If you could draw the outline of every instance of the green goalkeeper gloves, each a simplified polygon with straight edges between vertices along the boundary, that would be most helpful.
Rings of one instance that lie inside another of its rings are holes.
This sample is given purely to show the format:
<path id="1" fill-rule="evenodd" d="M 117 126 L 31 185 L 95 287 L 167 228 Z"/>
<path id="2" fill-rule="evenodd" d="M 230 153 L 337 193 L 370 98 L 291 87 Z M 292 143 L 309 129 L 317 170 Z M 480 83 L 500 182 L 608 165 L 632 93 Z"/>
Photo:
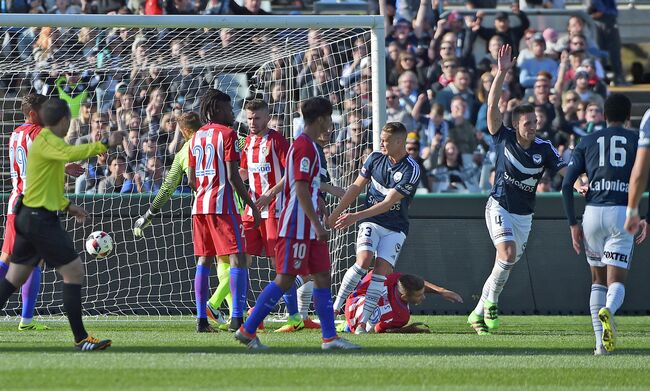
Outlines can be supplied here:
<path id="1" fill-rule="evenodd" d="M 151 224 L 151 221 L 155 214 L 149 209 L 145 214 L 137 219 L 133 227 L 133 233 L 136 238 L 141 238 L 143 235 L 143 230 Z"/>

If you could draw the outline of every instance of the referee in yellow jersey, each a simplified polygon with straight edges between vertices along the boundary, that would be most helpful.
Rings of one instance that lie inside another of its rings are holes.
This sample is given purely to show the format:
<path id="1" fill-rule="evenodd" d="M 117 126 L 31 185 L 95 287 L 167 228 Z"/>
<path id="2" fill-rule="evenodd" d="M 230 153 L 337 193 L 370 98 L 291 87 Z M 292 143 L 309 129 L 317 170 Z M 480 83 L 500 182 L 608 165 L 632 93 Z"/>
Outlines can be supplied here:
<path id="1" fill-rule="evenodd" d="M 5 278 L 0 283 L 0 309 L 4 307 L 9 298 L 26 280 L 39 260 L 44 259 L 49 266 L 54 267 L 63 278 L 63 303 L 74 337 L 76 350 L 85 351 L 101 350 L 111 346 L 111 340 L 99 340 L 88 335 L 82 322 L 82 310 L 81 289 L 85 274 L 84 268 L 71 239 L 60 223 L 58 212 L 65 211 L 79 222 L 83 222 L 88 213 L 82 208 L 72 204 L 64 196 L 64 166 L 66 162 L 78 161 L 107 151 L 108 147 L 116 146 L 122 143 L 122 134 L 115 132 L 109 138 L 96 143 L 71 146 L 65 143 L 63 139 L 70 125 L 71 113 L 67 104 L 62 99 L 52 98 L 42 104 L 39 114 L 44 127 L 33 142 L 30 148 L 26 171 L 26 182 L 28 186 L 24 192 L 24 198 L 17 203 L 15 224 L 16 237 L 10 265 Z"/>

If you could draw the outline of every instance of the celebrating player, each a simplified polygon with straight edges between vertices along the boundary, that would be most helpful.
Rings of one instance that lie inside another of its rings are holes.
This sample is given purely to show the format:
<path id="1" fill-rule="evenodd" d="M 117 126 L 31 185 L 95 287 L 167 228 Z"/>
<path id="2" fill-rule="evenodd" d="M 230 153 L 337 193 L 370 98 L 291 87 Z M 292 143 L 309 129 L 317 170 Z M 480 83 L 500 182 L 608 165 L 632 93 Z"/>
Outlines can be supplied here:
<path id="1" fill-rule="evenodd" d="M 505 76 L 516 62 L 511 57 L 512 47 L 505 45 L 499 50 L 497 72 L 488 96 L 488 129 L 494 140 L 497 155 L 494 185 L 486 206 L 486 224 L 496 250 L 496 260 L 491 273 L 484 284 L 481 297 L 476 307 L 469 316 L 467 321 L 479 335 L 486 334 L 499 328 L 498 307 L 498 298 L 509 276 L 511 270 L 524 252 L 531 226 L 535 202 L 536 187 L 545 169 L 550 171 L 551 177 L 558 171 L 562 176 L 566 171 L 566 165 L 550 142 L 536 138 L 536 119 L 534 107 L 530 105 L 521 105 L 514 108 L 512 114 L 513 128 L 506 127 L 503 123 L 498 103 L 501 96 Z"/>
<path id="2" fill-rule="evenodd" d="M 356 332 L 357 327 L 365 325 L 367 332 L 415 333 L 430 332 L 428 328 L 420 328 L 417 323 L 407 326 L 410 316 L 410 310 L 409 305 L 419 305 L 425 299 L 425 294 L 429 293 L 441 295 L 445 300 L 456 303 L 463 303 L 462 298 L 456 293 L 428 282 L 418 276 L 398 273 L 390 273 L 386 278 L 382 293 L 378 301 L 378 305 L 371 317 L 371 321 L 365 324 L 361 321 L 363 314 L 367 291 L 372 279 L 373 272 L 369 272 L 361 281 L 359 285 L 347 299 L 345 306 L 345 312 L 347 328 L 350 332 Z"/>
<path id="3" fill-rule="evenodd" d="M 26 122 L 15 129 L 12 133 L 9 140 L 9 160 L 12 185 L 12 190 L 9 198 L 4 240 L 0 257 L 0 280 L 6 275 L 15 240 L 15 229 L 14 225 L 15 217 L 13 210 L 18 199 L 26 188 L 26 168 L 29 149 L 34 140 L 42 129 L 38 116 L 38 111 L 42 103 L 46 101 L 48 97 L 38 94 L 29 94 L 23 98 L 21 108 L 25 116 Z M 32 320 L 37 298 L 40 289 L 42 266 L 42 260 L 34 268 L 26 283 L 22 285 L 21 296 L 23 305 L 21 319 L 18 329 L 21 331 L 34 330 L 40 331 L 49 329 L 49 327 Z M 65 171 L 70 176 L 79 176 L 83 171 L 83 167 L 74 163 L 66 164 Z"/>
<path id="4" fill-rule="evenodd" d="M 294 283 L 297 275 L 311 274 L 314 279 L 314 294 L 316 311 L 320 319 L 323 340 L 322 349 L 354 349 L 359 347 L 337 336 L 334 324 L 330 285 L 330 262 L 327 241 L 327 233 L 318 216 L 318 195 L 320 184 L 320 159 L 315 141 L 323 133 L 329 131 L 332 125 L 332 105 L 327 99 L 319 97 L 306 100 L 300 108 L 305 122 L 305 130 L 294 142 L 288 152 L 283 194 L 283 201 L 279 224 L 278 241 L 275 249 L 276 271 L 276 278 L 264 288 L 257 301 L 253 311 L 242 327 L 235 333 L 235 338 L 252 349 L 265 349 L 256 335 L 257 327 L 274 307 L 283 295 Z"/>
<path id="5" fill-rule="evenodd" d="M 248 288 L 248 268 L 251 258 L 246 254 L 241 217 L 235 202 L 234 191 L 238 194 L 250 208 L 254 221 L 253 227 L 257 228 L 260 223 L 260 214 L 247 192 L 239 173 L 240 152 L 236 133 L 230 127 L 234 120 L 230 97 L 217 89 L 209 89 L 201 99 L 201 119 L 208 124 L 200 128 L 189 141 L 189 184 L 197 193 L 192 207 L 194 252 L 198 257 L 195 281 L 195 292 L 197 307 L 198 329 L 208 332 L 212 331 L 207 319 L 208 281 L 211 265 L 215 256 L 228 255 L 232 266 L 230 270 L 230 283 L 233 300 L 231 323 L 230 328 L 237 328 L 242 324 Z"/>
<path id="6" fill-rule="evenodd" d="M 25 183 L 29 185 L 24 189 L 23 198 L 18 200 L 15 207 L 15 226 L 16 236 L 10 266 L 5 277 L 0 280 L 0 308 L 4 307 L 9 298 L 26 280 L 40 260 L 44 259 L 47 264 L 56 268 L 63 278 L 63 305 L 73 333 L 75 342 L 75 349 L 82 351 L 103 350 L 112 344 L 110 340 L 99 340 L 89 336 L 83 325 L 81 291 L 84 274 L 84 267 L 67 232 L 62 228 L 57 212 L 66 211 L 78 221 L 84 221 L 88 213 L 82 208 L 72 204 L 64 196 L 64 162 L 81 160 L 107 151 L 107 147 L 121 145 L 122 134 L 118 132 L 111 134 L 110 138 L 95 143 L 71 146 L 62 141 L 69 128 L 71 116 L 70 110 L 65 102 L 57 98 L 52 98 L 43 103 L 39 113 L 40 122 L 45 126 L 31 144 L 26 169 Z"/>
<path id="7" fill-rule="evenodd" d="M 357 239 L 357 259 L 355 264 L 347 270 L 344 276 L 334 304 L 334 310 L 339 313 L 347 298 L 367 272 L 374 256 L 375 266 L 367 291 L 360 324 L 355 333 L 363 333 L 368 327 L 363 323 L 370 322 L 370 316 L 374 313 L 383 289 L 386 278 L 393 270 L 409 228 L 408 209 L 420 179 L 419 165 L 407 153 L 405 147 L 407 131 L 403 124 L 396 122 L 388 122 L 381 131 L 381 152 L 373 152 L 366 160 L 357 179 L 346 191 L 339 204 L 329 217 L 329 225 L 341 230 L 360 221 Z M 359 195 L 367 186 L 366 209 L 357 213 L 341 214 Z"/>
<path id="8" fill-rule="evenodd" d="M 573 247 L 578 255 L 581 251 L 583 242 L 592 277 L 590 307 L 596 340 L 595 355 L 606 354 L 614 350 L 616 333 L 614 315 L 623 303 L 625 292 L 624 282 L 631 264 L 635 236 L 625 231 L 625 206 L 627 206 L 629 181 L 637 149 L 638 139 L 636 132 L 624 128 L 624 124 L 630 119 L 631 103 L 627 97 L 621 94 L 611 94 L 605 102 L 605 112 L 606 128 L 584 137 L 574 149 L 562 187 L 565 210 L 569 221 Z M 578 177 L 585 173 L 589 179 L 589 189 L 586 195 L 586 205 L 581 226 L 576 219 L 573 198 L 573 184 Z M 641 233 L 636 243 L 641 243 L 645 238 L 646 225 L 644 220 L 640 225 Z"/>

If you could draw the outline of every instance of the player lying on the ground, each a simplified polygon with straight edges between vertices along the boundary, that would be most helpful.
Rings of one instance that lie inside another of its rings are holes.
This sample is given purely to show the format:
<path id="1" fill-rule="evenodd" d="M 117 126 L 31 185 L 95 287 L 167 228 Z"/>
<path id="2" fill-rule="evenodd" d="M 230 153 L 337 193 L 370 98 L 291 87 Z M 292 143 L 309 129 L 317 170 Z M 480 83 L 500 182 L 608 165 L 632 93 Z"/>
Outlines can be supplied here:
<path id="1" fill-rule="evenodd" d="M 314 280 L 314 294 L 316 311 L 320 319 L 322 336 L 322 349 L 355 349 L 360 347 L 338 337 L 335 328 L 331 297 L 330 260 L 327 239 L 328 234 L 320 221 L 318 213 L 318 194 L 320 186 L 320 158 L 315 141 L 324 133 L 329 132 L 332 126 L 332 104 L 325 98 L 318 97 L 306 100 L 300 108 L 305 122 L 305 130 L 292 144 L 287 155 L 287 163 L 283 190 L 282 207 L 278 228 L 278 242 L 275 248 L 276 278 L 266 286 L 260 295 L 251 314 L 244 324 L 235 334 L 235 338 L 252 349 L 265 349 L 256 335 L 257 328 L 287 290 L 294 286 L 296 276 L 311 274 Z"/>
<path id="2" fill-rule="evenodd" d="M 492 271 L 485 282 L 480 300 L 466 320 L 479 335 L 486 334 L 499 328 L 498 299 L 509 277 L 511 270 L 524 253 L 531 227 L 535 203 L 536 187 L 546 169 L 553 177 L 557 172 L 564 177 L 566 165 L 550 142 L 536 137 L 536 121 L 535 108 L 531 105 L 526 104 L 515 107 L 512 112 L 512 128 L 505 126 L 498 104 L 502 94 L 502 89 L 506 75 L 515 63 L 515 59 L 511 58 L 512 48 L 506 44 L 499 51 L 498 56 L 497 73 L 489 91 L 488 102 L 488 129 L 494 140 L 496 155 L 496 167 L 494 184 L 487 202 L 485 218 L 489 233 L 496 250 L 496 257 Z"/>
<path id="3" fill-rule="evenodd" d="M 408 154 L 405 148 L 407 131 L 403 124 L 396 122 L 389 122 L 383 128 L 380 135 L 381 141 L 381 152 L 373 152 L 366 160 L 357 179 L 347 190 L 328 220 L 331 227 L 343 229 L 359 221 L 356 252 L 356 263 L 346 271 L 334 304 L 334 310 L 339 313 L 347 298 L 367 272 L 373 259 L 375 259 L 374 272 L 367 291 L 361 322 L 368 322 L 377 305 L 387 275 L 392 273 L 409 228 L 408 208 L 415 193 L 420 179 L 419 165 Z M 367 187 L 365 209 L 359 212 L 342 214 Z M 366 327 L 358 327 L 356 333 L 365 332 Z"/>
<path id="4" fill-rule="evenodd" d="M 189 171 L 188 161 L 189 159 L 189 144 L 188 142 L 196 132 L 202 125 L 198 114 L 193 112 L 187 112 L 179 115 L 177 126 L 185 142 L 181 148 L 176 154 L 169 170 L 159 191 L 153 201 L 148 211 L 142 216 L 136 220 L 133 229 L 134 237 L 139 238 L 143 236 L 143 230 L 150 225 L 152 220 L 169 200 L 174 192 L 181 183 L 183 178 L 183 174 L 187 175 Z M 229 309 L 232 309 L 232 301 L 230 293 L 229 280 L 229 259 L 226 255 L 217 258 L 217 275 L 219 280 L 219 284 L 210 301 L 214 306 L 214 308 L 218 308 L 225 298 Z M 224 317 L 217 311 L 212 313 L 208 310 L 207 315 L 219 323 L 225 323 Z M 194 279 L 201 278 L 201 275 L 197 273 Z M 197 309 L 197 315 L 201 312 Z"/>
<path id="5" fill-rule="evenodd" d="M 122 132 L 113 132 L 110 137 L 99 142 L 74 146 L 67 145 L 63 140 L 69 128 L 71 117 L 70 109 L 65 102 L 57 98 L 52 98 L 43 103 L 38 115 L 44 127 L 31 144 L 26 170 L 25 183 L 29 184 L 15 206 L 15 226 L 16 234 L 11 263 L 5 277 L 0 280 L 0 309 L 5 306 L 10 296 L 25 282 L 41 259 L 56 270 L 63 278 L 63 306 L 74 336 L 75 349 L 82 351 L 103 350 L 112 344 L 110 340 L 99 340 L 89 336 L 85 329 L 82 319 L 82 300 L 81 293 L 85 272 L 84 267 L 67 232 L 63 229 L 58 215 L 58 211 L 65 211 L 82 223 L 88 213 L 82 208 L 72 204 L 64 196 L 64 163 L 84 159 L 107 151 L 107 147 L 120 145 L 122 141 Z"/>
<path id="6" fill-rule="evenodd" d="M 366 327 L 366 332 L 374 332 L 381 333 L 385 332 L 400 333 L 426 333 L 431 332 L 428 328 L 416 323 L 407 326 L 410 318 L 410 310 L 409 305 L 418 305 L 422 303 L 427 293 L 441 295 L 445 300 L 456 303 L 463 303 L 461 296 L 454 292 L 433 284 L 415 275 L 396 273 L 392 273 L 387 276 L 376 308 L 369 321 L 364 323 L 362 319 L 367 290 L 371 282 L 373 272 L 369 272 L 360 283 L 353 293 L 347 298 L 345 306 L 346 326 L 345 331 L 356 332 L 357 327 Z"/>
<path id="7" fill-rule="evenodd" d="M 563 200 L 570 227 L 573 246 L 577 254 L 581 252 L 583 245 L 592 276 L 590 307 L 596 342 L 594 354 L 599 355 L 615 350 L 616 327 L 613 316 L 623 303 L 625 292 L 624 283 L 631 264 L 634 244 L 634 235 L 625 231 L 626 207 L 628 200 L 628 188 L 639 137 L 635 131 L 624 128 L 630 117 L 631 103 L 627 97 L 621 94 L 612 94 L 606 100 L 604 110 L 607 127 L 582 138 L 574 150 L 562 186 Z M 576 219 L 573 195 L 573 184 L 578 177 L 586 173 L 589 180 L 589 189 L 586 195 L 586 206 L 581 225 Z M 641 243 L 646 237 L 646 221 L 639 223 L 640 234 L 636 242 Z"/>
<path id="8" fill-rule="evenodd" d="M 214 89 L 208 89 L 201 99 L 201 118 L 206 124 L 197 131 L 189 141 L 189 184 L 197 193 L 192 207 L 194 252 L 198 258 L 195 282 L 195 290 L 198 314 L 198 330 L 209 332 L 214 331 L 207 321 L 208 280 L 211 265 L 215 256 L 230 256 L 230 283 L 233 299 L 230 329 L 237 328 L 242 324 L 248 288 L 248 267 L 250 263 L 250 256 L 246 254 L 241 217 L 234 196 L 235 191 L 251 209 L 254 221 L 254 228 L 258 227 L 261 220 L 259 212 L 248 194 L 239 172 L 240 151 L 237 136 L 231 127 L 234 119 L 230 97 L 221 91 Z"/>

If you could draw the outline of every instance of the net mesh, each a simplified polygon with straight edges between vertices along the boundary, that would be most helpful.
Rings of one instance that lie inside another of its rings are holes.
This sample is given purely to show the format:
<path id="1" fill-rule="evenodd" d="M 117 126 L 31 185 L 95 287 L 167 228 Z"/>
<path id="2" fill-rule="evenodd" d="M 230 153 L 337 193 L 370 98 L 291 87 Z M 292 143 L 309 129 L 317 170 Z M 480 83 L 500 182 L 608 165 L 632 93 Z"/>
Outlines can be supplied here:
<path id="1" fill-rule="evenodd" d="M 334 129 L 324 148 L 333 184 L 347 189 L 357 176 L 362 161 L 371 150 L 371 70 L 369 29 L 333 29 L 189 29 L 77 28 L 7 28 L 4 47 L 0 55 L 0 86 L 2 106 L 2 167 L 5 213 L 11 185 L 8 155 L 8 138 L 12 130 L 25 120 L 19 108 L 21 99 L 27 92 L 59 96 L 69 101 L 74 118 L 65 140 L 72 144 L 99 140 L 106 132 L 123 131 L 127 136 L 123 145 L 103 156 L 81 162 L 87 170 L 79 179 L 67 178 L 66 188 L 72 200 L 91 212 L 83 227 L 66 218 L 64 222 L 87 269 L 84 306 L 86 315 L 188 315 L 195 311 L 193 287 L 195 265 L 191 235 L 190 196 L 185 179 L 171 200 L 146 231 L 144 239 L 136 240 L 131 231 L 133 221 L 147 210 L 154 194 L 182 141 L 174 119 L 184 111 L 198 111 L 199 98 L 208 87 L 218 88 L 231 96 L 237 121 L 235 128 L 242 137 L 248 133 L 242 108 L 246 100 L 254 97 L 266 99 L 271 108 L 271 127 L 280 131 L 289 139 L 296 137 L 304 126 L 298 110 L 302 101 L 313 96 L 326 96 L 334 105 Z M 346 268 L 353 262 L 355 234 L 352 230 L 332 232 L 330 242 L 334 293 Z M 45 269 L 37 309 L 39 315 L 53 315 L 62 313 L 61 280 L 50 267 Z M 92 231 L 107 231 L 116 242 L 113 252 L 107 259 L 95 259 L 83 252 L 85 239 Z M 255 258 L 252 265 L 249 305 L 253 304 L 257 295 L 274 276 L 274 267 L 267 258 Z M 109 163 L 115 155 L 125 156 L 126 164 L 116 176 L 125 180 L 111 181 Z M 21 307 L 18 296 L 14 296 L 5 309 L 7 316 L 19 315 Z M 210 279 L 211 292 L 218 284 L 214 267 Z M 333 208 L 337 199 L 328 195 L 328 207 Z"/>

